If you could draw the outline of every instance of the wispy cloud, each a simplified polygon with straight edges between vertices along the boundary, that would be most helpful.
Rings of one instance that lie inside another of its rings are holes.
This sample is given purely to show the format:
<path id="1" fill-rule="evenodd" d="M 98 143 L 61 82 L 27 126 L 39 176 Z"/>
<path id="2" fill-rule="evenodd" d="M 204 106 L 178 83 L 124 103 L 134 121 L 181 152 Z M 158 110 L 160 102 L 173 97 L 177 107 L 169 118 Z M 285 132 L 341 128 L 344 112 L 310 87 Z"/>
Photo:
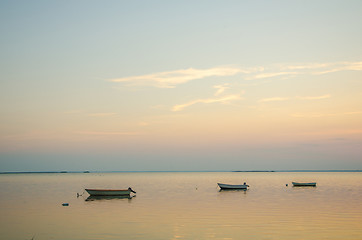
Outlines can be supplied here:
<path id="1" fill-rule="evenodd" d="M 255 71 L 249 71 L 249 74 L 244 78 L 247 80 L 254 80 L 270 78 L 282 77 L 286 78 L 291 77 L 298 75 L 321 75 L 335 72 L 344 71 L 362 71 L 362 62 L 336 62 L 332 63 L 309 63 L 296 65 L 282 64 L 271 66 L 255 68 L 249 68 Z"/>
<path id="2" fill-rule="evenodd" d="M 342 114 L 347 115 L 351 115 L 358 114 L 362 114 L 362 111 L 355 111 L 351 112 L 345 112 Z"/>
<path id="3" fill-rule="evenodd" d="M 330 98 L 332 96 L 329 94 L 325 94 L 327 95 L 315 96 L 309 96 L 299 97 L 301 96 L 296 97 L 297 99 L 304 100 L 317 100 Z"/>
<path id="4" fill-rule="evenodd" d="M 215 94 L 213 95 L 217 96 L 222 95 L 220 94 L 224 93 L 225 90 L 230 88 L 229 85 L 230 84 L 225 83 L 227 84 L 217 85 L 212 88 L 216 88 L 217 90 Z"/>
<path id="5" fill-rule="evenodd" d="M 299 118 L 317 118 L 331 116 L 336 116 L 336 114 L 332 114 L 320 113 L 305 113 L 303 114 L 299 113 L 295 113 L 291 115 L 292 117 Z"/>
<path id="6" fill-rule="evenodd" d="M 219 98 L 200 99 L 194 100 L 184 104 L 176 105 L 172 108 L 172 111 L 180 111 L 187 107 L 191 106 L 198 103 L 210 104 L 213 103 L 229 103 L 232 101 L 239 100 L 241 99 L 241 95 L 230 95 Z"/>
<path id="7" fill-rule="evenodd" d="M 246 77 L 246 80 L 252 80 L 259 79 L 270 78 L 282 76 L 288 76 L 292 75 L 293 76 L 299 74 L 296 72 L 271 72 L 267 73 L 258 73 L 248 77 Z"/>
<path id="8" fill-rule="evenodd" d="M 226 67 L 217 67 L 205 69 L 198 69 L 192 68 L 160 72 L 150 74 L 126 77 L 120 78 L 110 79 L 111 82 L 125 83 L 130 86 L 151 86 L 161 88 L 173 88 L 180 84 L 183 84 L 194 80 L 203 79 L 209 77 L 215 77 L 232 76 L 238 74 L 243 74 L 242 79 L 248 80 L 252 80 L 280 78 L 290 78 L 299 75 L 319 75 L 342 71 L 362 71 L 362 62 L 335 62 L 333 63 L 308 63 L 295 65 L 285 64 L 281 64 L 269 66 L 242 67 L 238 66 Z M 219 89 L 216 96 L 221 94 L 225 89 L 222 85 L 218 85 Z"/>
<path id="9" fill-rule="evenodd" d="M 257 102 L 270 102 L 281 101 L 285 101 L 290 99 L 288 98 L 278 97 L 275 97 L 271 98 L 267 98 L 261 99 Z"/>
<path id="10" fill-rule="evenodd" d="M 282 69 L 291 70 L 298 70 L 319 69 L 328 67 L 331 64 L 323 63 L 306 63 L 308 64 L 292 65 L 286 65 L 281 67 Z"/>
<path id="11" fill-rule="evenodd" d="M 356 129 L 334 129 L 322 131 L 318 131 L 306 132 L 300 133 L 302 135 L 306 135 L 325 136 L 334 136 L 334 138 L 330 138 L 330 140 L 341 140 L 341 138 L 335 138 L 335 136 L 359 135 L 362 133 L 362 129 L 358 128 L 354 128 Z"/>
<path id="12" fill-rule="evenodd" d="M 316 72 L 314 74 L 320 75 L 325 74 L 342 71 L 361 71 L 362 69 L 362 62 L 343 62 L 339 63 L 335 63 L 331 64 L 326 68 Z"/>
<path id="13" fill-rule="evenodd" d="M 318 100 L 330 98 L 332 96 L 329 94 L 324 94 L 326 95 L 316 96 L 298 96 L 293 98 L 285 97 L 280 97 L 264 98 L 259 100 L 258 102 L 269 102 L 284 101 L 296 99 L 301 100 Z"/>
<path id="14" fill-rule="evenodd" d="M 215 67 L 217 68 L 203 69 L 196 69 L 192 68 L 172 71 L 162 72 L 145 75 L 128 77 L 115 79 L 111 79 L 110 81 L 115 82 L 126 82 L 132 85 L 152 86 L 162 88 L 173 88 L 177 85 L 185 83 L 193 80 L 216 76 L 229 76 L 234 75 L 241 72 L 246 72 L 240 68 L 228 67 Z"/>
<path id="15" fill-rule="evenodd" d="M 299 118 L 314 118 L 327 117 L 338 116 L 349 115 L 353 115 L 362 114 L 362 111 L 352 111 L 354 112 L 350 112 L 334 113 L 303 113 L 305 114 L 299 113 L 295 113 L 291 115 L 292 117 Z"/>

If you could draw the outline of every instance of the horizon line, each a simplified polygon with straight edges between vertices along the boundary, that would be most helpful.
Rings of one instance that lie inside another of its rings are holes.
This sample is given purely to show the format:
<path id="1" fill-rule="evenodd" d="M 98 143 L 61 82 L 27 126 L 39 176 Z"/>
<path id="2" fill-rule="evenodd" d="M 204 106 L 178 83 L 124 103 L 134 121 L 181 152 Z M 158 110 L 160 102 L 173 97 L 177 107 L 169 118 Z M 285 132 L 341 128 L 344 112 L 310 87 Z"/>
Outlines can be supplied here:
<path id="1" fill-rule="evenodd" d="M 233 172 L 238 173 L 236 172 L 253 173 L 278 172 L 362 172 L 362 170 L 356 170 L 347 169 L 343 170 L 179 170 L 181 171 L 173 170 L 138 170 L 116 171 L 105 171 L 107 170 L 99 171 L 95 170 L 95 171 L 88 170 L 68 171 L 1 171 L 0 174 L 52 174 L 59 173 L 63 174 L 68 173 L 148 173 L 146 172 L 153 173 L 151 172 L 158 173 L 166 173 L 171 172 L 169 173 L 195 172 L 195 173 L 200 172 L 200 173 L 205 172 Z"/>

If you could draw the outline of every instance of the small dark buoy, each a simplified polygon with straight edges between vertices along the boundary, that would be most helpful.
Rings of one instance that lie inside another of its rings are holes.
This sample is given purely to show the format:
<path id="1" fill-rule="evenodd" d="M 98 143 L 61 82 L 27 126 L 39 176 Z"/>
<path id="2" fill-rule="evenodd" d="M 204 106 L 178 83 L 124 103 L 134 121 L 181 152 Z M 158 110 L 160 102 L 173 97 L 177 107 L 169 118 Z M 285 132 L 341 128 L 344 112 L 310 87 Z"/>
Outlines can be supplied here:
<path id="1" fill-rule="evenodd" d="M 69 203 L 63 203 L 62 206 L 69 206 Z"/>

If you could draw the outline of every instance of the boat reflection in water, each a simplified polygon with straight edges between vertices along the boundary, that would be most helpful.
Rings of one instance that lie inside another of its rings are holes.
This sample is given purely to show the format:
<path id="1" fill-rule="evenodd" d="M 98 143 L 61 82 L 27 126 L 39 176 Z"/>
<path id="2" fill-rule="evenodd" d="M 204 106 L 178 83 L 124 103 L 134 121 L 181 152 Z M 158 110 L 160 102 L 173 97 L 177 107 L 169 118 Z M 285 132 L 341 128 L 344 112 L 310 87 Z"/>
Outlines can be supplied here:
<path id="1" fill-rule="evenodd" d="M 135 195 L 131 196 L 130 195 L 126 196 L 128 195 L 111 196 L 95 196 L 91 195 L 86 199 L 84 200 L 87 201 L 99 201 L 103 200 L 104 201 L 111 200 L 128 199 L 130 200 L 131 199 L 134 197 L 135 197 Z"/>
<path id="2" fill-rule="evenodd" d="M 295 187 L 316 187 L 316 182 L 292 182 L 294 188 Z"/>
<path id="3" fill-rule="evenodd" d="M 247 189 L 220 189 L 219 192 L 243 192 L 245 193 L 249 190 Z"/>

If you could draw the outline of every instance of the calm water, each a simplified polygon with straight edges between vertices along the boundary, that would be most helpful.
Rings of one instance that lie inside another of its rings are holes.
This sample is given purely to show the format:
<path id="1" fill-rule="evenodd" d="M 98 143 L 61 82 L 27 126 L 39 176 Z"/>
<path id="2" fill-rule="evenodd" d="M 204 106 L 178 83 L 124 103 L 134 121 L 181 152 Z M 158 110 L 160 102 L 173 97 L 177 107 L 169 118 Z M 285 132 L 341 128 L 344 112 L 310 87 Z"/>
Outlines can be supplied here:
<path id="1" fill-rule="evenodd" d="M 362 173 L 223 173 L 94 173 L 84 174 L 80 173 L 54 174 L 0 174 L 0 217 L 0 239 L 12 240 L 41 239 L 319 239 L 362 239 Z M 84 188 L 127 188 L 129 185 L 137 192 L 136 197 L 129 199 L 104 199 L 87 201 L 87 193 L 77 199 L 77 193 L 83 193 Z M 216 182 L 239 184 L 245 181 L 250 185 L 249 191 L 219 191 Z M 314 188 L 294 188 L 289 185 L 294 181 L 316 181 L 318 185 Z M 69 207 L 64 207 L 61 203 L 69 203 Z"/>

